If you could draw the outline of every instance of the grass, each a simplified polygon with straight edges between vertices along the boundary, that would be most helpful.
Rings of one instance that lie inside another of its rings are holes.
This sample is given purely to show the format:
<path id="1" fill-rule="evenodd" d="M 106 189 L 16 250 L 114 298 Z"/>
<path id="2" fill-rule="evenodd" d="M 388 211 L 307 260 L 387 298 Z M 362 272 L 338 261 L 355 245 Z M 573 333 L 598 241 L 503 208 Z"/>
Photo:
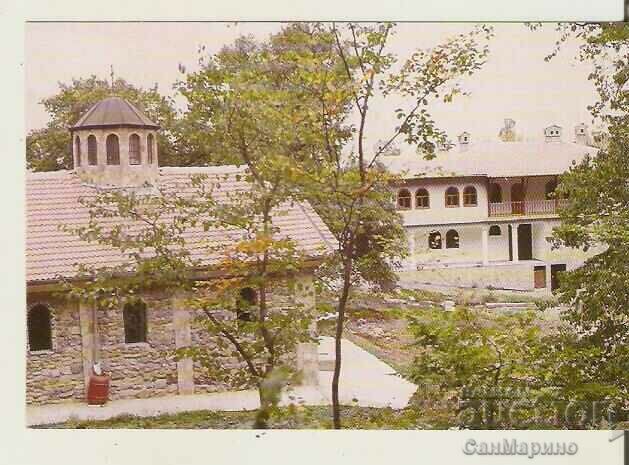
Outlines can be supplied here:
<path id="1" fill-rule="evenodd" d="M 220 412 L 204 411 L 188 412 L 144 418 L 126 415 L 106 420 L 77 421 L 73 420 L 58 424 L 43 426 L 36 428 L 87 429 L 252 429 L 255 412 Z M 388 408 L 372 408 L 348 406 L 342 408 L 343 427 L 347 429 L 424 429 L 433 427 L 422 419 L 420 411 L 416 409 L 395 410 Z M 270 429 L 332 429 L 331 407 L 299 407 L 291 406 L 277 409 L 271 420 Z"/>

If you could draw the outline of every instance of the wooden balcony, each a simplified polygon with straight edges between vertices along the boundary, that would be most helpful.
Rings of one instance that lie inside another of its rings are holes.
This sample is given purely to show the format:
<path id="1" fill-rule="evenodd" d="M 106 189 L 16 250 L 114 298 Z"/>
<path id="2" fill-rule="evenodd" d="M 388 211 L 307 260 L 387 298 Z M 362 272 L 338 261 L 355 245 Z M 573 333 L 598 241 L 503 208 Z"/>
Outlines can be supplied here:
<path id="1" fill-rule="evenodd" d="M 542 216 L 558 214 L 559 209 L 567 204 L 567 199 L 554 199 L 550 200 L 533 200 L 493 203 L 489 203 L 489 217 L 495 217 L 522 216 Z"/>

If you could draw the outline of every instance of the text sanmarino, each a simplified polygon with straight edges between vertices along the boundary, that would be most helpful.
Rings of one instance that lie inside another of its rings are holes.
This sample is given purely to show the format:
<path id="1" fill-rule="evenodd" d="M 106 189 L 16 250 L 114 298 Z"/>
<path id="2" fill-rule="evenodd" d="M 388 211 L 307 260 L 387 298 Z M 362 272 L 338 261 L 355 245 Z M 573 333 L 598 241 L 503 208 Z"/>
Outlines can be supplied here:
<path id="1" fill-rule="evenodd" d="M 477 441 L 474 439 L 468 439 L 463 448 L 463 453 L 467 455 L 522 455 L 531 458 L 540 455 L 575 455 L 578 451 L 578 445 L 573 442 L 568 443 L 562 442 L 519 441 L 515 439 L 504 439 L 501 441 L 494 441 L 490 442 L 484 441 Z"/>

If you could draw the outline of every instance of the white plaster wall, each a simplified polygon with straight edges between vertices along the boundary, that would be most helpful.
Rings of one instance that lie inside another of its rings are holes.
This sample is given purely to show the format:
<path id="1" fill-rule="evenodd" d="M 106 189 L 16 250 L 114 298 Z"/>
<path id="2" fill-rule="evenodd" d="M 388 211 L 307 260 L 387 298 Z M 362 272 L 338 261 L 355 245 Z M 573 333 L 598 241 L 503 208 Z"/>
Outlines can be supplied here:
<path id="1" fill-rule="evenodd" d="M 433 227 L 415 227 L 406 229 L 410 240 L 414 242 L 414 246 L 410 249 L 415 251 L 411 258 L 417 263 L 429 263 L 433 264 L 442 263 L 463 263 L 478 262 L 482 261 L 481 227 L 477 225 L 470 226 L 459 226 L 451 227 L 447 226 Z M 455 229 L 459 234 L 459 248 L 446 249 L 446 233 L 451 229 Z M 433 231 L 440 231 L 442 239 L 442 249 L 430 249 L 428 245 L 428 240 L 429 234 Z"/>
<path id="2" fill-rule="evenodd" d="M 507 224 L 497 224 L 501 230 L 501 236 L 488 236 L 488 255 L 490 261 L 509 261 L 509 229 Z M 487 224 L 488 229 L 493 224 Z"/>
<path id="3" fill-rule="evenodd" d="M 409 210 L 399 210 L 404 220 L 404 224 L 411 225 L 422 225 L 461 222 L 469 222 L 483 220 L 488 217 L 487 195 L 486 186 L 484 178 L 461 178 L 457 179 L 429 179 L 413 181 L 408 181 L 405 186 L 411 193 L 413 207 Z M 415 209 L 415 192 L 420 188 L 425 188 L 430 194 L 430 209 Z M 459 207 L 445 207 L 445 192 L 451 185 L 459 189 Z M 477 206 L 463 206 L 463 191 L 466 186 L 472 186 L 476 188 L 477 194 Z"/>

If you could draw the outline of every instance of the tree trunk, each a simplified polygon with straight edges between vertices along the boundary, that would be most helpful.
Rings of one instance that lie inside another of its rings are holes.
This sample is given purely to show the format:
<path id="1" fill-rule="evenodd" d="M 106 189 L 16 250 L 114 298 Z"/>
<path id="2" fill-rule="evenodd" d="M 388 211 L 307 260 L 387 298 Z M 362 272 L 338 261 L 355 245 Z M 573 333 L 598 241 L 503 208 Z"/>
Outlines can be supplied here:
<path id="1" fill-rule="evenodd" d="M 258 391 L 259 392 L 260 406 L 256 413 L 254 424 L 254 429 L 267 429 L 271 411 L 272 406 L 272 402 L 265 394 L 265 388 L 261 386 Z"/>
<path id="2" fill-rule="evenodd" d="M 335 360 L 333 377 L 332 382 L 332 397 L 333 419 L 334 429 L 341 429 L 340 407 L 339 400 L 339 383 L 342 359 L 341 350 L 341 343 L 343 332 L 345 310 L 349 295 L 349 291 L 351 286 L 352 259 L 350 258 L 345 260 L 344 271 L 344 278 L 342 294 L 338 304 L 335 338 Z"/>

